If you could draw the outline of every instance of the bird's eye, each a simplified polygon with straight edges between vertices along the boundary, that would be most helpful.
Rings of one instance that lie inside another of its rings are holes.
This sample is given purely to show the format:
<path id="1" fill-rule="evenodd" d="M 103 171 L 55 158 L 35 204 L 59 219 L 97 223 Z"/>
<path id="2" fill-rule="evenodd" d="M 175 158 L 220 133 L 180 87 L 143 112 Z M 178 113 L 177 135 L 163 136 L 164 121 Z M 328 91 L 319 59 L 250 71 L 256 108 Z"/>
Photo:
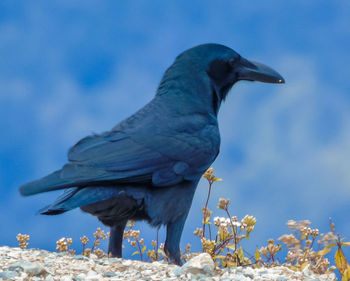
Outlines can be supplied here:
<path id="1" fill-rule="evenodd" d="M 229 64 L 233 67 L 234 66 L 240 61 L 240 57 L 237 57 L 229 60 Z"/>

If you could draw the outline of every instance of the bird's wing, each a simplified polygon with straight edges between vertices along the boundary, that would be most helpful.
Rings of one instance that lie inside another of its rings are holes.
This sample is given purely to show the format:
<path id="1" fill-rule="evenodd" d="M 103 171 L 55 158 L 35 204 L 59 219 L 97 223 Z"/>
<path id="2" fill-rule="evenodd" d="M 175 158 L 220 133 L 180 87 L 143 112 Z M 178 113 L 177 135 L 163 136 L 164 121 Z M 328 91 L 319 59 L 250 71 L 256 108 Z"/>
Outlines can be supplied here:
<path id="1" fill-rule="evenodd" d="M 198 158 L 198 153 L 196 148 L 191 146 L 183 139 L 172 136 L 157 136 L 143 135 L 139 133 L 134 135 L 116 131 L 112 131 L 104 134 L 91 136 L 84 138 L 71 148 L 68 154 L 69 163 L 60 170 L 53 173 L 41 179 L 22 186 L 20 190 L 23 195 L 30 195 L 47 191 L 65 188 L 75 186 L 85 186 L 94 183 L 108 182 L 115 183 L 143 183 L 148 182 L 156 186 L 168 186 L 182 181 L 185 176 L 189 174 L 190 167 L 189 163 Z"/>
<path id="2" fill-rule="evenodd" d="M 157 186 L 170 185 L 179 182 L 184 179 L 184 176 L 195 170 L 202 170 L 202 165 L 206 166 L 214 160 L 212 148 L 212 143 L 204 142 L 202 137 L 188 133 L 179 132 L 181 133 L 172 132 L 168 134 L 165 132 L 151 134 L 147 132 L 138 131 L 134 134 L 120 131 L 112 131 L 99 136 L 86 137 L 69 150 L 68 157 L 72 166 L 77 165 L 97 169 L 109 174 L 103 177 L 107 180 L 117 180 L 121 183 L 136 182 L 140 181 L 151 180 L 153 185 Z M 73 170 L 73 175 L 68 175 L 68 168 L 64 173 L 67 177 L 76 176 Z"/>

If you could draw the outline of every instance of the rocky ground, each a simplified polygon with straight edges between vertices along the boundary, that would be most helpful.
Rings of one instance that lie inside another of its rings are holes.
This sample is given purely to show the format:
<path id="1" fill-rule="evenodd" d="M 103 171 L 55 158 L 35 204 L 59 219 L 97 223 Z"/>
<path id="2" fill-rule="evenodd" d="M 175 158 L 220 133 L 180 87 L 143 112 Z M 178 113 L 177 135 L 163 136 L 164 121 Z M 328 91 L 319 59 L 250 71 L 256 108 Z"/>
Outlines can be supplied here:
<path id="1" fill-rule="evenodd" d="M 322 275 L 316 275 L 307 268 L 302 272 L 294 272 L 285 267 L 264 268 L 256 269 L 248 267 L 240 267 L 226 270 L 215 268 L 213 262 L 208 254 L 202 254 L 192 259 L 181 267 L 165 264 L 159 262 L 147 263 L 131 260 L 127 260 L 114 258 L 105 258 L 99 259 L 95 257 L 88 258 L 80 255 L 75 256 L 35 249 L 23 250 L 19 248 L 0 247 L 0 280 L 44 280 L 48 281 L 59 280 L 65 281 L 96 280 L 126 280 L 130 281 L 137 280 L 170 280 L 223 280 L 252 281 L 250 280 L 263 281 L 273 280 L 280 281 L 294 280 L 313 281 L 330 281 L 337 280 L 334 274 Z"/>

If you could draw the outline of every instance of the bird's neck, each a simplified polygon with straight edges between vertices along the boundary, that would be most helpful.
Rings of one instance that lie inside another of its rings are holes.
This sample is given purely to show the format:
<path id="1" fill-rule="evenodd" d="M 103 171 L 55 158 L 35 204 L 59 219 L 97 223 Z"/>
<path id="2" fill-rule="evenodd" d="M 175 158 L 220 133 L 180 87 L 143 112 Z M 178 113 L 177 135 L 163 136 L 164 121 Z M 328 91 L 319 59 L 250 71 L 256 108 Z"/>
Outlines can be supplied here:
<path id="1" fill-rule="evenodd" d="M 160 98 L 166 100 L 168 105 L 175 108 L 180 113 L 187 114 L 196 113 L 214 115 L 216 118 L 221 102 L 221 100 L 216 93 L 208 76 L 204 73 L 196 72 L 192 69 L 179 69 L 179 71 L 173 71 L 170 73 L 166 72 L 157 90 L 156 99 Z"/>

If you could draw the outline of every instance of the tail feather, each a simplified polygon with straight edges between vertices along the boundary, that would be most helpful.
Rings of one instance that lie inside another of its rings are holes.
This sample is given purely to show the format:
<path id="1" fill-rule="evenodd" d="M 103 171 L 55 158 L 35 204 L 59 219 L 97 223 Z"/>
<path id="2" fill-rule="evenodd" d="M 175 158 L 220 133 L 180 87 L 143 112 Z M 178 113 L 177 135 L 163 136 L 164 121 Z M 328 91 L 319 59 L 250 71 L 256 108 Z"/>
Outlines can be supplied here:
<path id="1" fill-rule="evenodd" d="M 69 208 L 67 208 L 64 203 L 74 196 L 78 191 L 80 189 L 76 188 L 69 188 L 64 191 L 53 203 L 41 209 L 37 212 L 38 214 L 49 215 L 56 215 L 61 214 L 74 208 L 74 205 Z"/>
<path id="2" fill-rule="evenodd" d="M 43 192 L 56 190 L 65 188 L 74 185 L 71 180 L 64 180 L 60 175 L 62 170 L 58 170 L 41 179 L 33 181 L 23 185 L 19 188 L 21 195 L 26 196 L 32 195 Z"/>
<path id="3" fill-rule="evenodd" d="M 58 197 L 56 201 L 49 205 L 39 210 L 38 213 L 46 215 L 55 215 L 60 214 L 73 209 L 98 202 L 105 200 L 125 194 L 125 191 L 122 189 L 110 187 L 92 187 L 76 188 L 72 188 L 66 189 L 62 195 Z"/>

